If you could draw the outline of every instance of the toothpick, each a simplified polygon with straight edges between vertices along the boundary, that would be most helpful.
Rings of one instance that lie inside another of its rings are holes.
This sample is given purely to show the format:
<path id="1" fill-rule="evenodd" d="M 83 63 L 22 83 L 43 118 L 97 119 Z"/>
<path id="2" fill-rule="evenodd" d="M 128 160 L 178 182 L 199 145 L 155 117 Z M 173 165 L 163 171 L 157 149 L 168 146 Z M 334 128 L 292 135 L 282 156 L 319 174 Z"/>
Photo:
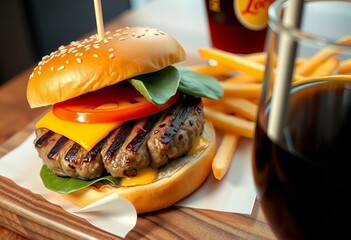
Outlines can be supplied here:
<path id="1" fill-rule="evenodd" d="M 99 39 L 99 40 L 103 40 L 104 38 L 105 33 L 104 28 L 103 17 L 101 4 L 101 0 L 94 0 L 95 16 L 96 17 L 97 31 Z"/>

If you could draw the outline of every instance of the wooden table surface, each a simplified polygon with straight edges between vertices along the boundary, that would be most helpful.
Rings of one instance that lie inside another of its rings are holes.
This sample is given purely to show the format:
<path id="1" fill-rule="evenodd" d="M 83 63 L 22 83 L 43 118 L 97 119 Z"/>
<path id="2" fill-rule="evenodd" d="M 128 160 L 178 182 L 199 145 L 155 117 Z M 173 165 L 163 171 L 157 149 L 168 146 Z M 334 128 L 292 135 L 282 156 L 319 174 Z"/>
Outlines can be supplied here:
<path id="1" fill-rule="evenodd" d="M 138 216 L 136 227 L 127 235 L 127 239 L 241 239 L 274 239 L 274 236 L 268 226 L 257 201 L 256 201 L 252 214 L 247 215 L 177 207 L 173 207 L 163 210 Z M 0 239 L 116 239 L 116 237 L 110 234 L 92 226 L 84 220 L 74 216 L 64 211 L 58 206 L 53 205 L 41 197 L 16 185 L 10 180 L 0 176 Z M 200 47 L 209 47 L 209 41 L 206 18 L 202 0 L 155 0 L 143 6 L 128 12 L 120 17 L 105 24 L 106 31 L 127 26 L 146 26 L 158 28 L 175 37 L 184 47 L 188 55 L 188 60 L 184 62 L 185 65 L 201 63 L 196 51 Z M 27 103 L 25 95 L 26 85 L 31 69 L 27 69 L 0 87 L 0 156 L 11 150 L 34 130 L 34 121 L 48 109 L 30 109 Z M 80 230 L 67 231 L 67 226 L 72 229 L 76 228 Z"/>

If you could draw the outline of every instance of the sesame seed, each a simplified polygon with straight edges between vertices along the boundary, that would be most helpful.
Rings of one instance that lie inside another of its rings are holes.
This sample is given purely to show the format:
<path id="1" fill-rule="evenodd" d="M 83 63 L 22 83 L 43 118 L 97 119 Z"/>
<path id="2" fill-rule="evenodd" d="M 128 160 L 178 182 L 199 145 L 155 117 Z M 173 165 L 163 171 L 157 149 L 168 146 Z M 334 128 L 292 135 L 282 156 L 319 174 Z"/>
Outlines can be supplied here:
<path id="1" fill-rule="evenodd" d="M 100 45 L 98 44 L 94 44 L 93 47 L 98 49 L 99 47 L 100 49 Z"/>
<path id="2" fill-rule="evenodd" d="M 103 42 L 106 44 L 109 42 L 108 39 L 104 39 Z"/>
<path id="3" fill-rule="evenodd" d="M 69 64 L 69 60 L 66 60 L 66 64 Z"/>
<path id="4" fill-rule="evenodd" d="M 112 32 L 108 31 L 105 33 L 107 35 L 111 33 Z"/>
<path id="5" fill-rule="evenodd" d="M 76 58 L 76 60 L 78 63 L 82 63 L 82 62 L 81 58 Z"/>
<path id="6" fill-rule="evenodd" d="M 99 57 L 98 54 L 93 54 L 93 57 L 98 58 Z"/>
<path id="7" fill-rule="evenodd" d="M 33 72 L 32 72 L 29 77 L 31 79 L 32 79 L 34 75 Z"/>
<path id="8" fill-rule="evenodd" d="M 41 72 L 41 71 L 37 71 L 37 72 L 40 76 Z"/>
<path id="9" fill-rule="evenodd" d="M 115 56 L 113 53 L 109 55 L 109 56 L 112 60 Z"/>
<path id="10" fill-rule="evenodd" d="M 50 69 L 52 71 L 54 71 L 54 66 L 51 66 Z"/>
<path id="11" fill-rule="evenodd" d="M 120 39 L 119 37 L 119 41 L 122 41 L 126 39 L 125 37 L 121 37 Z"/>
<path id="12" fill-rule="evenodd" d="M 113 48 L 109 48 L 108 52 L 113 52 L 115 50 Z"/>
<path id="13" fill-rule="evenodd" d="M 76 51 L 75 47 L 73 47 L 69 49 L 68 52 L 69 53 L 74 51 L 75 49 Z"/>
<path id="14" fill-rule="evenodd" d="M 65 66 L 63 65 L 60 66 L 56 69 L 59 70 L 59 71 L 64 69 Z"/>

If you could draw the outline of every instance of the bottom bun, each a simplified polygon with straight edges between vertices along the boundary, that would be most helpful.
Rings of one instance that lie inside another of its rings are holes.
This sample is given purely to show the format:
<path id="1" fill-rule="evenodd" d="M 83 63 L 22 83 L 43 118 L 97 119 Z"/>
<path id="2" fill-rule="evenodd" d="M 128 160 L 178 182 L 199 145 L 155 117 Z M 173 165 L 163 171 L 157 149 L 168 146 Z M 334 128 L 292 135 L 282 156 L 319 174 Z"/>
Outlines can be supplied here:
<path id="1" fill-rule="evenodd" d="M 212 123 L 206 122 L 202 136 L 208 140 L 208 145 L 206 149 L 191 156 L 186 156 L 170 162 L 164 167 L 159 170 L 158 176 L 156 181 L 150 184 L 127 187 L 116 187 L 109 185 L 104 185 L 98 188 L 91 187 L 83 189 L 73 193 L 61 195 L 78 206 L 83 207 L 88 205 L 112 193 L 116 193 L 121 198 L 129 200 L 134 206 L 138 214 L 142 213 L 159 210 L 167 207 L 175 203 L 189 195 L 202 185 L 211 171 L 212 160 L 216 150 L 216 136 Z"/>

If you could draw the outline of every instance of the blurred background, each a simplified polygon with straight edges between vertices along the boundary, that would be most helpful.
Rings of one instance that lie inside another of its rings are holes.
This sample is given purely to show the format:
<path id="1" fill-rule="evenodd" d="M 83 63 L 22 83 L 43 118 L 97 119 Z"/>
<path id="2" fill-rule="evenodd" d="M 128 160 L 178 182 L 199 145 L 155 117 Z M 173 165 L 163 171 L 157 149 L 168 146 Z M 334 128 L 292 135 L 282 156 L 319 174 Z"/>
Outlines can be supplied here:
<path id="1" fill-rule="evenodd" d="M 0 10 L 0 85 L 2 84 L 18 73 L 38 62 L 43 56 L 49 54 L 60 46 L 65 45 L 96 29 L 93 0 L 11 0 L 9 1 L 3 1 Z M 105 22 L 123 13 L 130 8 L 137 8 L 151 0 L 102 0 L 103 15 Z"/>

